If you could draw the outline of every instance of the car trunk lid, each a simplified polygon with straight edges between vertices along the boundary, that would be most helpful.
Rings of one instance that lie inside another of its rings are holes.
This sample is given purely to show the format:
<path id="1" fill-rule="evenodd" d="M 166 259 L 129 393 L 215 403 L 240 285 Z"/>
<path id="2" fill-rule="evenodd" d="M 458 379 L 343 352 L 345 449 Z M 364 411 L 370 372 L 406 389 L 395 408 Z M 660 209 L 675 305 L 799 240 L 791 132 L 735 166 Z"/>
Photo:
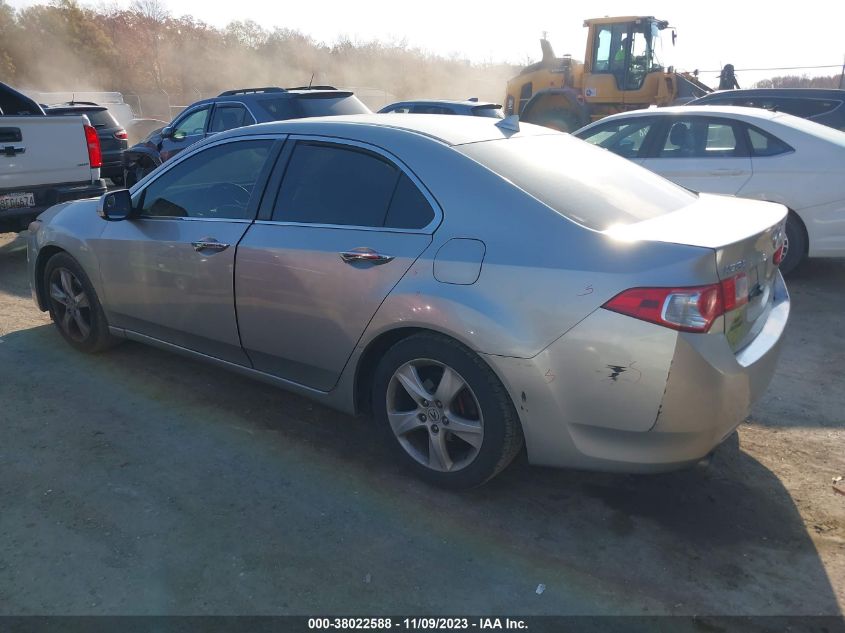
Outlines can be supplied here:
<path id="1" fill-rule="evenodd" d="M 614 238 L 633 241 L 644 240 L 683 244 L 713 249 L 715 256 L 715 271 L 725 290 L 736 288 L 736 305 L 724 313 L 724 332 L 733 350 L 738 351 L 751 342 L 764 325 L 773 300 L 773 286 L 777 273 L 776 253 L 783 243 L 787 210 L 783 205 L 730 197 L 701 194 L 696 202 L 677 211 L 637 223 L 614 227 L 604 232 Z M 726 297 L 729 306 L 732 298 Z"/>

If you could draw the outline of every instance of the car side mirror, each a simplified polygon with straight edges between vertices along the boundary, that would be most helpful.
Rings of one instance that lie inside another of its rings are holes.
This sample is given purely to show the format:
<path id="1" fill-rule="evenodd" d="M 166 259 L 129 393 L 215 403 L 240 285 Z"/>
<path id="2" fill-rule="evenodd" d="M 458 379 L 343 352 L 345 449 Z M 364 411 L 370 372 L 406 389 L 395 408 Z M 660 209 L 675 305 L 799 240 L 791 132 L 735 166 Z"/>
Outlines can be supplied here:
<path id="1" fill-rule="evenodd" d="M 131 218 L 133 213 L 131 196 L 129 190 L 125 189 L 121 189 L 108 192 L 101 197 L 98 204 L 97 212 L 100 217 L 108 221 L 119 221 Z"/>
<path id="2" fill-rule="evenodd" d="M 161 130 L 160 134 L 162 138 L 168 138 L 172 137 L 173 133 L 173 128 L 170 126 L 166 126 Z"/>

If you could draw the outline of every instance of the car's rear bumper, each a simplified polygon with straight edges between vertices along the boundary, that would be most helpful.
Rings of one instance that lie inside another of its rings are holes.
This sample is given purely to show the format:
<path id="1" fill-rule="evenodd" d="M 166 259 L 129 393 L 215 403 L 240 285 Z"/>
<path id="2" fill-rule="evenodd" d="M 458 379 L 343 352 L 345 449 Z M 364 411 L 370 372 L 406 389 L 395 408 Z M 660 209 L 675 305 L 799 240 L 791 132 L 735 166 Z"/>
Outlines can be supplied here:
<path id="1" fill-rule="evenodd" d="M 78 183 L 68 183 L 57 185 L 30 187 L 22 187 L 14 190 L 19 191 L 33 192 L 37 206 L 0 211 L 0 225 L 5 226 L 12 225 L 22 228 L 41 213 L 55 204 L 79 199 L 99 197 L 107 191 L 105 182 L 100 177 L 92 182 Z"/>
<path id="2" fill-rule="evenodd" d="M 696 334 L 682 333 L 600 309 L 531 360 L 485 356 L 508 388 L 521 418 L 530 462 L 543 465 L 629 472 L 656 472 L 685 467 L 700 461 L 734 431 L 769 384 L 774 371 L 790 309 L 790 299 L 779 273 L 773 289 L 773 305 L 764 328 L 756 338 L 737 354 L 733 352 L 723 334 Z"/>

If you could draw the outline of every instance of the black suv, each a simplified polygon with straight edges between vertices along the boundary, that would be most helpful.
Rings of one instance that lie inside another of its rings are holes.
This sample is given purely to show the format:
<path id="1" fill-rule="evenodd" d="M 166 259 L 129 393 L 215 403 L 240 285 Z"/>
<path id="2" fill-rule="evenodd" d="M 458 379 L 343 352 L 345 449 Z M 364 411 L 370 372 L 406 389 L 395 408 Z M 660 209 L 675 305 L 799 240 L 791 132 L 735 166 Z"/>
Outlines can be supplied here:
<path id="1" fill-rule="evenodd" d="M 151 133 L 146 139 L 135 145 L 126 153 L 124 162 L 126 178 L 126 186 L 130 186 L 145 176 L 156 167 L 187 147 L 211 135 L 231 129 L 265 122 L 318 116 L 367 114 L 371 111 L 350 92 L 337 89 L 331 86 L 310 86 L 285 89 L 277 87 L 249 88 L 226 91 L 216 97 L 196 102 L 185 109 L 167 126 Z"/>
<path id="2" fill-rule="evenodd" d="M 128 148 L 128 136 L 126 131 L 105 106 L 89 102 L 69 102 L 69 103 L 45 106 L 44 111 L 49 116 L 71 116 L 86 115 L 97 132 L 101 146 L 102 158 L 101 177 L 111 179 L 114 184 L 123 184 L 123 154 Z"/>
<path id="3" fill-rule="evenodd" d="M 782 88 L 780 89 L 744 89 L 720 91 L 709 94 L 690 102 L 689 105 L 721 105 L 755 107 L 781 112 L 808 119 L 830 127 L 845 131 L 845 90 L 829 89 L 797 89 Z"/>

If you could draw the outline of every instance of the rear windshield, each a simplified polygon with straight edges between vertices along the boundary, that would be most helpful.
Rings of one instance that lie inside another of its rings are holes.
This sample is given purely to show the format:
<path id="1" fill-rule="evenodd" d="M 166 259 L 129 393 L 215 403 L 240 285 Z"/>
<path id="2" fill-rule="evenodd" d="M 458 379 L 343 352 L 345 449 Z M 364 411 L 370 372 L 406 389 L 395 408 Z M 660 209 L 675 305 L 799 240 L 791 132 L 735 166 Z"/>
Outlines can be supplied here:
<path id="1" fill-rule="evenodd" d="M 260 107 L 275 120 L 280 120 L 304 117 L 340 115 L 363 114 L 371 113 L 369 109 L 356 97 L 351 95 L 342 97 L 330 96 L 324 96 L 318 93 L 311 95 L 299 95 L 295 98 L 287 97 L 264 98 L 257 101 Z"/>
<path id="2" fill-rule="evenodd" d="M 93 127 L 98 128 L 103 128 L 120 127 L 119 123 L 114 118 L 108 110 L 95 110 L 73 109 L 62 109 L 58 110 L 48 110 L 48 115 L 55 116 L 78 116 L 83 115 L 87 116 Z"/>
<path id="3" fill-rule="evenodd" d="M 356 97 L 351 95 L 343 97 L 328 97 L 317 94 L 311 95 L 300 95 L 297 101 L 306 117 L 315 116 L 345 115 L 360 114 L 367 114 L 371 111 Z"/>
<path id="4" fill-rule="evenodd" d="M 564 216 L 588 228 L 601 231 L 617 226 L 631 224 L 675 211 L 694 202 L 697 195 L 625 159 L 565 134 L 520 137 L 468 144 L 455 148 L 517 186 Z"/>
<path id="5" fill-rule="evenodd" d="M 501 106 L 493 105 L 484 105 L 482 106 L 476 106 L 472 108 L 473 115 L 478 116 L 494 118 L 503 118 Z"/>

